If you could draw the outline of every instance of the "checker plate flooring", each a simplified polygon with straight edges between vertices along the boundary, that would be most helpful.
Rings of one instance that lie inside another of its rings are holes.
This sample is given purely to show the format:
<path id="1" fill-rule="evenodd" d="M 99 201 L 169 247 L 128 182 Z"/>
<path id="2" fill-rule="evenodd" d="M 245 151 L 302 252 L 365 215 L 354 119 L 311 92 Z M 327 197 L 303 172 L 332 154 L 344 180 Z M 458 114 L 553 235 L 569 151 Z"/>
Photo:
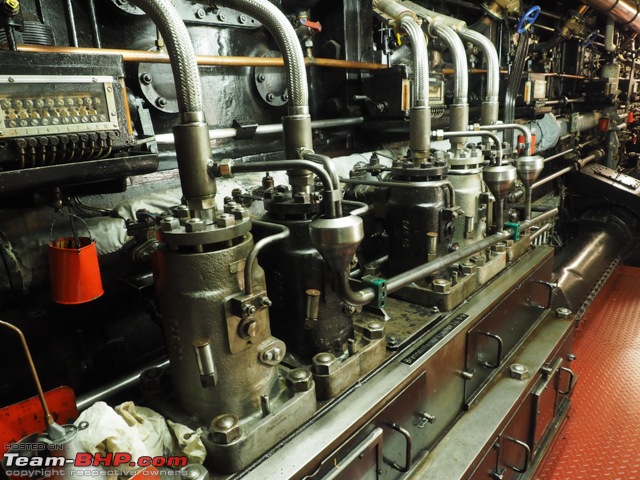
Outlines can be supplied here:
<path id="1" fill-rule="evenodd" d="M 618 267 L 590 308 L 579 326 L 573 352 L 578 356 L 571 367 L 579 377 L 573 396 L 569 419 L 535 478 L 539 480 L 626 479 L 640 479 L 640 268 Z"/>

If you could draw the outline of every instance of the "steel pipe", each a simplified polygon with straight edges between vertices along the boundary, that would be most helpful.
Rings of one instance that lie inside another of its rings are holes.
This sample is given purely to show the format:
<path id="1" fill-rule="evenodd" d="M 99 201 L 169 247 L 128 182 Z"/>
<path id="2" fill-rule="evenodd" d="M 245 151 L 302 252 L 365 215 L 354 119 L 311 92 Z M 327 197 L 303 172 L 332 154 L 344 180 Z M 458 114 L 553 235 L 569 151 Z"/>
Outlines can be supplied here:
<path id="1" fill-rule="evenodd" d="M 453 60 L 455 73 L 454 82 L 454 96 L 452 105 L 450 107 L 450 127 L 451 131 L 461 131 L 468 127 L 469 119 L 468 88 L 468 72 L 466 51 L 461 39 L 450 26 L 446 25 L 441 19 L 437 18 L 429 25 L 429 30 L 430 34 L 441 39 L 448 47 Z M 466 143 L 466 137 L 453 137 L 456 139 L 451 142 L 453 147 L 458 149 L 463 148 Z"/>
<path id="2" fill-rule="evenodd" d="M 531 130 L 524 125 L 515 123 L 504 123 L 506 124 L 490 125 L 483 125 L 477 128 L 481 130 L 494 130 L 498 131 L 513 130 L 518 130 L 523 133 L 525 140 L 524 151 L 524 155 L 530 155 L 534 154 L 530 150 L 533 145 L 532 138 Z M 473 126 L 469 126 L 470 131 L 473 131 Z"/>
<path id="3" fill-rule="evenodd" d="M 354 117 L 352 118 L 340 118 L 312 121 L 311 124 L 312 129 L 322 129 L 339 127 L 344 126 L 358 125 L 364 123 L 364 117 Z M 210 140 L 228 139 L 237 137 L 238 133 L 238 129 L 234 128 L 220 128 L 209 130 L 209 136 Z M 282 123 L 274 124 L 259 125 L 255 130 L 254 135 L 265 135 L 282 133 L 283 129 Z M 167 133 L 154 136 L 156 143 L 163 145 L 170 145 L 174 144 L 174 137 L 172 133 Z"/>
<path id="4" fill-rule="evenodd" d="M 481 108 L 481 123 L 493 125 L 498 121 L 499 111 L 499 92 L 500 70 L 499 60 L 495 46 L 492 41 L 480 33 L 466 28 L 459 29 L 458 33 L 463 39 L 468 41 L 477 46 L 483 53 L 487 67 L 487 74 L 486 95 Z"/>
<path id="5" fill-rule="evenodd" d="M 98 48 L 49 46 L 31 45 L 18 45 L 18 51 L 38 53 L 58 53 L 88 55 L 121 55 L 124 62 L 155 63 L 161 63 L 166 64 L 170 63 L 170 57 L 166 53 L 135 50 Z M 199 66 L 233 67 L 285 67 L 284 59 L 280 57 L 221 56 L 197 55 L 196 59 Z M 384 64 L 366 62 L 350 61 L 326 58 L 304 57 L 305 65 L 311 67 L 320 67 L 346 69 L 374 70 L 389 68 Z"/>
<path id="6" fill-rule="evenodd" d="M 512 229 L 498 232 L 480 241 L 466 246 L 444 256 L 387 279 L 387 293 L 393 293 L 413 283 L 437 272 L 478 252 L 510 238 L 515 234 Z M 337 294 L 348 303 L 358 306 L 366 305 L 375 299 L 375 291 L 369 287 L 356 291 L 351 288 L 349 272 L 335 272 Z M 521 223 L 519 228 L 523 231 L 531 227 L 556 216 L 559 212 L 559 208 L 554 208 L 530 220 Z"/>
<path id="7" fill-rule="evenodd" d="M 503 151 L 500 138 L 494 133 L 486 130 L 466 131 L 451 131 L 447 132 L 440 130 L 432 131 L 432 137 L 436 139 L 442 139 L 473 136 L 487 137 L 492 140 L 497 150 L 498 155 L 497 160 L 498 164 L 502 164 L 503 156 Z"/>
<path id="8" fill-rule="evenodd" d="M 267 229 L 279 230 L 278 233 L 268 236 L 256 242 L 246 260 L 244 275 L 245 287 L 245 295 L 253 295 L 253 273 L 257 257 L 262 250 L 269 245 L 289 237 L 290 231 L 286 226 L 274 223 L 255 220 L 252 220 L 252 224 Z"/>
<path id="9" fill-rule="evenodd" d="M 336 204 L 340 202 L 339 199 L 334 202 L 332 192 L 334 192 L 332 179 L 326 170 L 319 164 L 308 160 L 274 160 L 276 161 L 258 162 L 254 162 L 235 164 L 231 165 L 231 176 L 238 173 L 250 173 L 270 171 L 285 171 L 294 168 L 303 168 L 316 174 L 319 178 L 325 191 L 325 196 L 324 201 L 327 211 L 328 218 L 336 218 Z"/>

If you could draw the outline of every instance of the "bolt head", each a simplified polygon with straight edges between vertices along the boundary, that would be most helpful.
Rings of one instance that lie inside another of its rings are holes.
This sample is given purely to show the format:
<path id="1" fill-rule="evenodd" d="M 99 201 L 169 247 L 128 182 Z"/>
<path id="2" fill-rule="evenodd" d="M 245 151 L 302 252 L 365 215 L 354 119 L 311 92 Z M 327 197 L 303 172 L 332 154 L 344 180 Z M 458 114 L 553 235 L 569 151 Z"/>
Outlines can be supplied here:
<path id="1" fill-rule="evenodd" d="M 572 314 L 571 310 L 570 310 L 566 308 L 557 308 L 556 310 L 556 314 L 557 318 L 566 319 Z"/>
<path id="2" fill-rule="evenodd" d="M 337 360 L 335 356 L 331 353 L 325 352 L 321 352 L 314 356 L 312 360 L 314 373 L 318 375 L 329 375 L 335 371 L 337 367 Z"/>
<path id="3" fill-rule="evenodd" d="M 275 97 L 274 98 L 274 94 L 270 93 L 267 93 L 266 98 L 266 99 L 268 102 L 272 102 L 273 101 Z"/>
<path id="4" fill-rule="evenodd" d="M 213 442 L 221 444 L 229 444 L 239 438 L 241 434 L 238 417 L 236 415 L 228 414 L 223 414 L 213 419 L 211 423 L 211 433 L 210 437 Z"/>
<path id="5" fill-rule="evenodd" d="M 247 218 L 249 218 L 250 214 L 248 210 L 242 206 L 232 209 L 231 213 L 234 217 L 236 221 L 241 221 Z"/>
<path id="6" fill-rule="evenodd" d="M 180 224 L 178 219 L 172 216 L 167 216 L 161 221 L 160 226 L 161 230 L 164 231 L 171 231 L 175 229 L 179 228 Z"/>
<path id="7" fill-rule="evenodd" d="M 146 85 L 147 85 L 151 84 L 153 80 L 151 74 L 147 73 L 143 73 L 140 77 L 141 82 Z"/>
<path id="8" fill-rule="evenodd" d="M 158 97 L 155 102 L 156 104 L 159 108 L 163 108 L 167 106 L 167 99 L 163 97 Z"/>
<path id="9" fill-rule="evenodd" d="M 384 338 L 385 334 L 385 330 L 384 326 L 381 322 L 373 321 L 368 323 L 363 329 L 363 336 L 369 340 L 378 340 Z"/>
<path id="10" fill-rule="evenodd" d="M 483 255 L 476 255 L 472 257 L 471 260 L 476 266 L 482 266 L 486 265 L 486 257 Z"/>
<path id="11" fill-rule="evenodd" d="M 234 216 L 230 214 L 223 213 L 223 214 L 218 215 L 217 219 L 216 220 L 216 225 L 221 228 L 234 226 L 236 222 Z"/>
<path id="12" fill-rule="evenodd" d="M 466 275 L 475 274 L 477 270 L 476 265 L 473 265 L 475 264 L 469 262 L 465 262 L 460 265 L 460 267 L 462 274 Z"/>
<path id="13" fill-rule="evenodd" d="M 195 217 L 190 219 L 185 223 L 185 230 L 188 232 L 197 232 L 205 230 L 206 226 L 203 220 Z"/>
<path id="14" fill-rule="evenodd" d="M 448 279 L 437 278 L 432 281 L 432 283 L 431 287 L 434 292 L 441 293 L 449 293 L 451 290 L 451 283 Z"/>
<path id="15" fill-rule="evenodd" d="M 205 17 L 206 13 L 204 10 L 205 9 L 198 9 L 195 14 L 198 19 L 202 19 Z"/>
<path id="16" fill-rule="evenodd" d="M 313 386 L 313 381 L 311 373 L 304 369 L 295 369 L 287 373 L 286 379 L 286 383 L 288 388 L 294 392 L 305 392 L 310 390 Z"/>
<path id="17" fill-rule="evenodd" d="M 516 378 L 514 379 L 522 380 L 526 379 L 530 377 L 529 369 L 524 365 L 515 363 L 511 365 L 509 370 L 511 378 Z"/>
<path id="18" fill-rule="evenodd" d="M 180 205 L 176 207 L 175 207 L 172 212 L 174 217 L 179 219 L 183 219 L 189 217 L 189 210 L 187 206 L 185 205 Z"/>

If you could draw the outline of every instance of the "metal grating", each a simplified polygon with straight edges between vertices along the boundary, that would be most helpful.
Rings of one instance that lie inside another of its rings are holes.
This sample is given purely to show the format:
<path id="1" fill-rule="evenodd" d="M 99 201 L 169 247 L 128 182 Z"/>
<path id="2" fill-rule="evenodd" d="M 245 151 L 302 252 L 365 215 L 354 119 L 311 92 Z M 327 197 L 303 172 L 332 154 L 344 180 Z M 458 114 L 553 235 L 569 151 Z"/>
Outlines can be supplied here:
<path id="1" fill-rule="evenodd" d="M 585 316 L 579 326 L 574 348 L 577 359 L 571 366 L 580 378 L 572 399 L 573 404 L 568 422 L 535 479 L 542 480 L 621 479 L 640 479 L 640 268 L 618 267 Z"/>

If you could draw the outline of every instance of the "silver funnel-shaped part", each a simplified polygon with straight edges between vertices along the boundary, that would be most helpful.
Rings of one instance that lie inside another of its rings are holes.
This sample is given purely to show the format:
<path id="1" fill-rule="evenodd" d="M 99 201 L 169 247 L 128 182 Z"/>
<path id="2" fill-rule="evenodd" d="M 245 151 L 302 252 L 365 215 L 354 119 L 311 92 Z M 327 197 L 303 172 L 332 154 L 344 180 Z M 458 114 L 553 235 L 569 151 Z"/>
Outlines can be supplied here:
<path id="1" fill-rule="evenodd" d="M 314 246 L 335 272 L 344 272 L 350 267 L 351 261 L 357 249 L 364 237 L 363 221 L 359 216 L 352 215 L 336 218 L 317 218 L 312 221 L 309 226 L 311 240 Z"/>
<path id="2" fill-rule="evenodd" d="M 509 164 L 503 165 L 486 167 L 483 172 L 483 179 L 496 200 L 496 213 L 495 224 L 498 231 L 502 231 L 504 226 L 504 200 L 516 179 L 516 168 Z"/>
<path id="3" fill-rule="evenodd" d="M 531 218 L 532 200 L 532 186 L 540 175 L 544 167 L 544 159 L 540 156 L 522 156 L 516 160 L 516 168 L 518 176 L 523 184 L 525 189 L 525 220 L 529 220 Z"/>
<path id="4" fill-rule="evenodd" d="M 483 175 L 483 179 L 491 192 L 498 201 L 504 199 L 508 193 L 516 179 L 516 168 L 511 165 L 502 165 L 498 166 L 491 166 L 484 168 Z"/>
<path id="5" fill-rule="evenodd" d="M 533 156 L 525 156 L 519 157 L 516 161 L 516 168 L 518 177 L 526 188 L 531 186 L 538 178 L 544 167 L 544 158 L 538 155 Z"/>

